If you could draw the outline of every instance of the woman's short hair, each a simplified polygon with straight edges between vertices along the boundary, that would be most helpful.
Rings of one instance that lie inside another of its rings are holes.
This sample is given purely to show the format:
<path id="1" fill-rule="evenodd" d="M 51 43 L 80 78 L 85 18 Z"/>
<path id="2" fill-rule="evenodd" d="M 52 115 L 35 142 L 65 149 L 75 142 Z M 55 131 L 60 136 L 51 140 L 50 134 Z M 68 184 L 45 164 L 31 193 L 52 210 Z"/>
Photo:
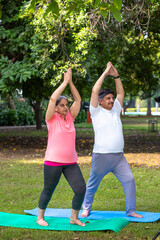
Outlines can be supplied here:
<path id="1" fill-rule="evenodd" d="M 99 100 L 103 98 L 104 97 L 109 94 L 113 94 L 114 96 L 114 94 L 113 90 L 107 89 L 101 89 L 99 92 Z"/>
<path id="2" fill-rule="evenodd" d="M 62 99 L 64 99 L 68 101 L 67 97 L 66 97 L 62 95 L 60 95 L 57 100 L 56 102 L 56 106 L 59 104 Z"/>

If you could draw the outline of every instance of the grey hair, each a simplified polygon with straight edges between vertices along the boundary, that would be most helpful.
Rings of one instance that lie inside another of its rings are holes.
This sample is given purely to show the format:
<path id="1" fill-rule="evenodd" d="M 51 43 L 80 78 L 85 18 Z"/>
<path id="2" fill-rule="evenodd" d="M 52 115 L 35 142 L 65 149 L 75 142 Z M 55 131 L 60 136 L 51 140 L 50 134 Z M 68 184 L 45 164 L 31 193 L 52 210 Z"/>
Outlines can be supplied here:
<path id="1" fill-rule="evenodd" d="M 57 100 L 56 102 L 56 106 L 59 104 L 62 99 L 64 99 L 68 101 L 67 97 L 66 97 L 62 95 L 60 95 Z"/>

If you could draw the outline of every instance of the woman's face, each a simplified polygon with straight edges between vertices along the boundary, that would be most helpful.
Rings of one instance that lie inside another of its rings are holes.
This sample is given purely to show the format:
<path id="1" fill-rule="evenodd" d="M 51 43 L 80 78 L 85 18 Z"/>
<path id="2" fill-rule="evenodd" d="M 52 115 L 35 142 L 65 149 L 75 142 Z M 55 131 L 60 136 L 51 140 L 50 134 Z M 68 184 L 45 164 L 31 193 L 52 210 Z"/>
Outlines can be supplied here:
<path id="1" fill-rule="evenodd" d="M 56 107 L 55 111 L 59 114 L 64 118 L 66 115 L 69 109 L 68 101 L 65 99 L 61 99 L 57 106 Z"/>

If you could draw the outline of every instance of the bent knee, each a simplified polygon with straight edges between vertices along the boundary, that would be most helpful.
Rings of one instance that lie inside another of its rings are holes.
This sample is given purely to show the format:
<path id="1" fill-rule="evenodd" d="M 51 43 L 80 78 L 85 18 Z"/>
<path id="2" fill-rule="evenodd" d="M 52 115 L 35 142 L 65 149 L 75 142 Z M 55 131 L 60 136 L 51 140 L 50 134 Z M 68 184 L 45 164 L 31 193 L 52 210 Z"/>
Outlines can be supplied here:
<path id="1" fill-rule="evenodd" d="M 133 175 L 129 175 L 127 179 L 126 178 L 126 183 L 135 183 L 135 180 Z"/>
<path id="2" fill-rule="evenodd" d="M 83 195 L 81 196 L 85 195 L 86 189 L 86 185 L 84 185 L 82 186 L 77 189 L 76 188 L 75 194 L 79 195 Z"/>

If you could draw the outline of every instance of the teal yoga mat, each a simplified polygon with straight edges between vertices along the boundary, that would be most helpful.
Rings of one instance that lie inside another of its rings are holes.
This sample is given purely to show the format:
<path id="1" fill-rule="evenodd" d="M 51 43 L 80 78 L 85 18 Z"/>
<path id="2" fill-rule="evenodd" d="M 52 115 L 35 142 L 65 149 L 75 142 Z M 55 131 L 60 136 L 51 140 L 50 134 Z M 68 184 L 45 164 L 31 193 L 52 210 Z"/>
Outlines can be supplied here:
<path id="1" fill-rule="evenodd" d="M 34 229 L 53 230 L 68 231 L 91 231 L 110 230 L 116 232 L 116 233 L 129 224 L 129 221 L 125 219 L 119 218 L 111 219 L 91 220 L 86 221 L 86 219 L 82 219 L 82 223 L 83 222 L 87 222 L 85 227 L 83 227 L 76 225 L 70 224 L 70 219 L 68 218 L 47 217 L 45 217 L 45 219 L 48 223 L 50 225 L 46 227 L 40 226 L 36 223 L 37 216 L 25 215 L 17 214 L 0 212 L 0 226 L 11 227 L 23 228 Z"/>

